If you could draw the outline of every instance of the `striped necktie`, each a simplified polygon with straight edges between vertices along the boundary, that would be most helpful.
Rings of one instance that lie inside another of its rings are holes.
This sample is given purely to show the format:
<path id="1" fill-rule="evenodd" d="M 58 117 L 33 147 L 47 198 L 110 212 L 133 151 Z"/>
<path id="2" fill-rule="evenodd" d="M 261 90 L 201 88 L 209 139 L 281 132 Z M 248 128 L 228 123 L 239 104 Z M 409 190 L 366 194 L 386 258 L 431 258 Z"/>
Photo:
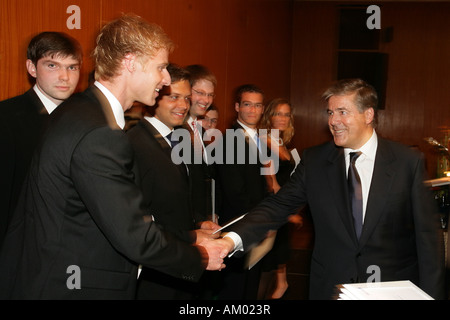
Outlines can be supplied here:
<path id="1" fill-rule="evenodd" d="M 199 164 L 197 163 L 201 163 L 203 158 L 203 147 L 202 140 L 199 133 L 197 125 L 197 123 L 194 119 L 194 121 L 192 121 L 192 125 L 194 134 L 194 163 Z"/>

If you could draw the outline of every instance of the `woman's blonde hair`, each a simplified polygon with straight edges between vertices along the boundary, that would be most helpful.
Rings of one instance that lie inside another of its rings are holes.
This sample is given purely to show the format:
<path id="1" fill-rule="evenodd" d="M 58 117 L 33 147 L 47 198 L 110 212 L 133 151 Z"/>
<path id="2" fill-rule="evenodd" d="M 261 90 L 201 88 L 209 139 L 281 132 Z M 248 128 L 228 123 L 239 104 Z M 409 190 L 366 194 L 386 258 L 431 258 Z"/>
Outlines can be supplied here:
<path id="1" fill-rule="evenodd" d="M 276 98 L 269 103 L 265 108 L 264 112 L 259 125 L 259 129 L 267 129 L 269 133 L 272 128 L 271 118 L 275 115 L 277 106 L 285 104 L 289 106 L 291 111 L 290 115 L 289 122 L 287 129 L 280 133 L 280 137 L 285 145 L 290 143 L 294 135 L 294 118 L 292 112 L 292 107 L 289 101 L 285 99 L 281 98 Z"/>
<path id="2" fill-rule="evenodd" d="M 95 79 L 107 80 L 116 76 L 119 70 L 121 62 L 126 55 L 131 53 L 136 55 L 143 63 L 147 59 L 155 56 L 161 49 L 165 49 L 170 53 L 175 47 L 174 43 L 166 34 L 160 26 L 149 23 L 137 15 L 127 14 L 105 25 L 100 32 L 97 38 L 93 56 L 95 63 Z"/>

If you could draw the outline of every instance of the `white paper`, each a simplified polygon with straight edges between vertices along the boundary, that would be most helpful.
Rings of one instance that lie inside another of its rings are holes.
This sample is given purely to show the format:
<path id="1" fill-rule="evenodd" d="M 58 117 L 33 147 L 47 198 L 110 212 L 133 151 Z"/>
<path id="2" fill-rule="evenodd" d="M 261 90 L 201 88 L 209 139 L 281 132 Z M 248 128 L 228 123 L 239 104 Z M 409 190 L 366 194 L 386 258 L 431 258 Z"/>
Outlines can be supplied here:
<path id="1" fill-rule="evenodd" d="M 213 233 L 214 234 L 233 224 L 238 221 L 242 219 L 247 213 L 244 214 L 231 221 L 220 228 Z"/>
<path id="2" fill-rule="evenodd" d="M 406 281 L 396 281 L 388 282 L 366 283 L 342 284 L 340 289 L 339 300 L 433 300 L 433 298 L 431 297 L 418 287 L 408 280 Z"/>

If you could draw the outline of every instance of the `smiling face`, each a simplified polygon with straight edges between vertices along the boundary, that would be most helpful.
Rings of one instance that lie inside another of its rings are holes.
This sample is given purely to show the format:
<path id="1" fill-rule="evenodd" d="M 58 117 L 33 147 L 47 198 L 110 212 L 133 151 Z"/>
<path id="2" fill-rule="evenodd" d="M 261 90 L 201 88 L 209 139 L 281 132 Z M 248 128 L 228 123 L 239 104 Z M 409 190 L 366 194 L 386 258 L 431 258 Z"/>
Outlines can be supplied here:
<path id="1" fill-rule="evenodd" d="M 156 109 L 155 110 L 155 117 L 158 119 L 171 129 L 182 124 L 189 110 L 191 94 L 191 87 L 188 80 L 182 80 L 170 85 L 170 87 L 164 89 L 163 95 L 159 101 Z"/>
<path id="2" fill-rule="evenodd" d="M 128 68 L 132 69 L 132 77 L 130 80 L 128 88 L 131 102 L 137 101 L 149 106 L 155 105 L 155 98 L 159 95 L 159 91 L 165 86 L 170 85 L 171 79 L 167 70 L 168 60 L 168 51 L 164 49 L 160 49 L 154 57 L 142 58 L 131 57 L 130 59 L 134 59 L 134 62 L 128 62 L 129 64 Z"/>
<path id="3" fill-rule="evenodd" d="M 26 66 L 30 75 L 36 79 L 36 85 L 41 92 L 57 105 L 69 98 L 76 88 L 79 80 L 80 72 L 80 62 L 71 56 L 63 57 L 56 55 L 52 56 L 47 56 L 42 58 L 37 61 L 35 66 L 31 60 L 26 60 Z"/>
<path id="4" fill-rule="evenodd" d="M 192 98 L 190 114 L 194 118 L 200 117 L 205 115 L 206 111 L 212 103 L 214 98 L 214 84 L 210 81 L 202 79 L 195 82 L 192 87 Z"/>
<path id="5" fill-rule="evenodd" d="M 351 94 L 349 95 L 336 95 L 329 98 L 328 103 L 328 124 L 336 145 L 346 148 L 350 148 L 356 150 L 363 146 L 368 141 L 372 135 L 373 131 L 372 123 L 374 118 L 374 111 L 372 107 L 362 112 L 358 109 L 354 101 L 355 94 Z"/>

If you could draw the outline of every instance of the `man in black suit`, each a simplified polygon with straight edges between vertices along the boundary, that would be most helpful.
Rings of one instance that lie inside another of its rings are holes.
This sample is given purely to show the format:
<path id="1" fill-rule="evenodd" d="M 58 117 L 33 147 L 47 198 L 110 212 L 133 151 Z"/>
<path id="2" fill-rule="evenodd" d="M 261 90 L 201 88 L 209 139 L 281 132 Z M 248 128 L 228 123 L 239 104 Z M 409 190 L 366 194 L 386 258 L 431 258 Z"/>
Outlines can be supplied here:
<path id="1" fill-rule="evenodd" d="M 122 130 L 125 124 L 124 113 L 135 101 L 152 106 L 160 90 L 171 83 L 167 70 L 168 56 L 174 45 L 159 26 L 153 25 L 134 15 L 125 15 L 103 26 L 94 53 L 96 83 L 84 92 L 72 96 L 54 112 L 41 145 L 33 159 L 24 191 L 6 236 L 0 259 L 0 290 L 3 298 L 28 299 L 132 299 L 135 295 L 138 263 L 177 277 L 194 281 L 199 279 L 205 269 L 219 269 L 223 267 L 219 240 L 205 242 L 202 246 L 193 246 L 179 240 L 167 231 L 162 231 L 152 220 L 152 211 L 144 206 L 142 193 L 136 183 L 133 171 L 134 159 L 133 151 L 127 136 Z"/>
<path id="2" fill-rule="evenodd" d="M 167 68 L 171 78 L 171 84 L 159 92 L 154 109 L 154 117 L 146 116 L 127 133 L 134 150 L 136 159 L 139 184 L 143 192 L 145 206 L 149 208 L 156 224 L 161 225 L 164 230 L 168 230 L 174 234 L 181 240 L 191 244 L 200 243 L 211 237 L 211 233 L 220 227 L 212 222 L 196 221 L 193 214 L 191 199 L 190 180 L 188 171 L 185 163 L 175 163 L 172 159 L 172 136 L 174 128 L 182 125 L 190 107 L 191 89 L 189 81 L 189 74 L 186 70 L 171 63 Z M 162 299 L 166 300 L 185 299 L 193 299 L 197 293 L 197 285 L 192 282 L 176 278 L 153 269 L 143 268 L 139 277 L 137 295 L 137 299 Z M 204 228 L 195 230 L 197 224 Z"/>
<path id="3" fill-rule="evenodd" d="M 285 223 L 289 214 L 299 207 L 308 204 L 313 218 L 315 237 L 310 276 L 310 299 L 331 299 L 335 293 L 335 286 L 344 283 L 356 282 L 410 280 L 436 299 L 444 298 L 444 275 L 443 240 L 439 224 L 439 216 L 429 189 L 423 184 L 426 177 L 422 155 L 404 145 L 379 137 L 375 131 L 377 116 L 377 95 L 373 87 L 359 79 L 340 80 L 325 92 L 324 97 L 328 103 L 328 126 L 335 140 L 306 150 L 300 163 L 291 179 L 276 195 L 265 200 L 229 230 L 230 248 L 245 249 L 261 240 L 267 231 Z M 349 195 L 356 189 L 360 189 L 359 211 Z M 347 178 L 347 171 L 349 176 L 359 177 L 359 183 L 351 184 Z M 353 153 L 360 154 L 355 163 L 350 161 Z"/>
<path id="4" fill-rule="evenodd" d="M 191 133 L 192 151 L 190 166 L 190 174 L 192 181 L 193 190 L 192 195 L 192 205 L 196 219 L 200 221 L 211 220 L 213 215 L 212 196 L 212 184 L 215 177 L 215 167 L 211 160 L 205 148 L 205 143 L 203 140 L 204 133 L 201 125 L 200 118 L 204 116 L 207 110 L 213 102 L 215 95 L 215 89 L 217 85 L 217 81 L 215 75 L 205 66 L 196 64 L 187 66 L 186 69 L 190 74 L 190 82 L 192 90 L 191 103 L 188 116 L 186 118 L 183 127 Z"/>
<path id="5" fill-rule="evenodd" d="M 259 137 L 257 133 L 257 127 L 264 110 L 264 93 L 259 87 L 250 84 L 241 86 L 236 90 L 235 109 L 237 113 L 237 119 L 230 129 L 226 130 L 223 145 L 223 150 L 224 163 L 217 165 L 218 183 L 222 202 L 219 218 L 219 224 L 223 225 L 234 218 L 246 213 L 260 202 L 266 195 L 266 182 L 261 170 L 263 166 L 258 148 Z M 258 264 L 249 270 L 246 265 L 246 257 L 229 259 L 226 270 L 222 271 L 223 285 L 218 295 L 219 299 L 256 299 L 257 295 L 260 273 Z M 232 151 L 233 151 L 233 159 L 229 159 Z M 230 150 L 231 145 L 234 150 Z"/>
<path id="6" fill-rule="evenodd" d="M 83 55 L 81 47 L 78 41 L 64 33 L 56 32 L 42 32 L 32 38 L 27 49 L 26 69 L 34 83 L 33 87 L 23 94 L 0 102 L 0 148 L 5 155 L 0 158 L 1 177 L 0 182 L 0 249 L 7 230 L 7 226 L 16 206 L 18 197 L 33 154 L 46 122 L 50 113 L 73 93 L 78 84 Z"/>

